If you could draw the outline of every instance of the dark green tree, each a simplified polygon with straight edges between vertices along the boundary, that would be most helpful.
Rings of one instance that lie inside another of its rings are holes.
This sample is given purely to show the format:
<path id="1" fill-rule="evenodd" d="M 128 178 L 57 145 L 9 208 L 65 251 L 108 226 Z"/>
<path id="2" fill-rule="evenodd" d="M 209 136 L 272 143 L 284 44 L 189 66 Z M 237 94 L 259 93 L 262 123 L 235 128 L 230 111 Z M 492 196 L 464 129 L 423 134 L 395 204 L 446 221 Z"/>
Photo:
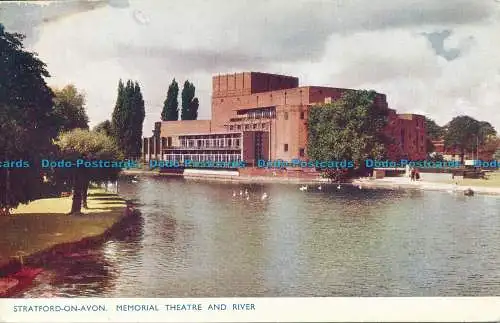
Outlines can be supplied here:
<path id="1" fill-rule="evenodd" d="M 117 93 L 117 97 L 111 120 L 111 128 L 113 135 L 113 137 L 119 146 L 120 149 L 124 148 L 120 146 L 121 142 L 120 138 L 121 138 L 126 129 L 126 112 L 124 109 L 124 99 L 125 95 L 124 91 L 125 91 L 124 85 L 122 80 L 120 78 L 118 85 Z"/>
<path id="2" fill-rule="evenodd" d="M 364 161 L 368 158 L 382 158 L 386 152 L 385 146 L 388 142 L 388 138 L 382 133 L 388 121 L 388 110 L 381 105 L 375 104 L 376 91 L 347 91 L 340 99 L 328 104 L 311 107 L 308 122 L 308 157 L 314 160 L 353 160 L 358 169 L 364 169 Z"/>
<path id="3" fill-rule="evenodd" d="M 195 97 L 191 103 L 190 108 L 190 113 L 191 119 L 189 120 L 197 120 L 198 116 L 199 101 L 197 97 Z"/>
<path id="4" fill-rule="evenodd" d="M 97 132 L 101 132 L 105 134 L 110 137 L 114 136 L 113 135 L 111 122 L 108 120 L 106 120 L 96 125 L 93 130 Z"/>
<path id="5" fill-rule="evenodd" d="M 164 102 L 163 109 L 161 115 L 161 121 L 175 121 L 179 119 L 178 99 L 179 89 L 178 84 L 174 78 L 168 89 L 167 96 Z"/>
<path id="6" fill-rule="evenodd" d="M 440 126 L 433 120 L 425 116 L 425 120 L 427 132 L 427 137 L 432 140 L 437 140 L 442 139 L 442 138 L 444 134 L 444 128 Z"/>
<path id="7" fill-rule="evenodd" d="M 7 214 L 10 209 L 17 207 L 21 203 L 26 203 L 40 197 L 42 184 L 40 159 L 46 157 L 53 149 L 52 140 L 57 134 L 57 121 L 53 111 L 53 93 L 44 80 L 49 76 L 44 63 L 36 57 L 36 54 L 25 50 L 22 42 L 25 37 L 21 34 L 5 32 L 4 26 L 0 23 L 0 160 L 5 161 L 25 160 L 31 167 L 26 168 L 14 168 L 2 166 L 0 170 L 0 211 Z"/>
<path id="8" fill-rule="evenodd" d="M 197 98 L 195 96 L 195 88 L 194 84 L 186 80 L 181 94 L 182 102 L 181 116 L 181 120 L 197 120 L 197 115 L 199 103 Z"/>
<path id="9" fill-rule="evenodd" d="M 433 143 L 431 142 L 434 140 L 439 140 L 443 138 L 445 131 L 444 127 L 439 126 L 435 121 L 427 117 L 425 117 L 426 128 L 427 134 L 427 141 L 426 145 L 428 154 L 432 153 L 435 151 L 435 147 Z"/>
<path id="10" fill-rule="evenodd" d="M 89 120 L 85 108 L 85 97 L 81 92 L 80 94 L 74 85 L 68 85 L 61 89 L 52 89 L 55 95 L 54 100 L 54 113 L 58 121 L 58 131 L 68 131 L 76 128 L 89 129 L 88 124 Z"/>
<path id="11" fill-rule="evenodd" d="M 125 86 L 119 81 L 117 102 L 112 117 L 112 127 L 114 138 L 120 150 L 127 157 L 136 157 L 140 156 L 142 141 L 142 129 L 145 116 L 145 109 L 144 102 L 139 83 L 128 80 Z"/>
<path id="12" fill-rule="evenodd" d="M 465 152 L 469 151 L 473 152 L 479 146 L 485 143 L 487 139 L 490 135 L 496 135 L 495 129 L 487 122 L 481 122 L 468 116 L 457 116 L 450 121 L 446 126 L 446 132 L 444 138 L 446 147 L 458 149 L 460 152 L 461 163 L 463 164 L 464 160 Z"/>

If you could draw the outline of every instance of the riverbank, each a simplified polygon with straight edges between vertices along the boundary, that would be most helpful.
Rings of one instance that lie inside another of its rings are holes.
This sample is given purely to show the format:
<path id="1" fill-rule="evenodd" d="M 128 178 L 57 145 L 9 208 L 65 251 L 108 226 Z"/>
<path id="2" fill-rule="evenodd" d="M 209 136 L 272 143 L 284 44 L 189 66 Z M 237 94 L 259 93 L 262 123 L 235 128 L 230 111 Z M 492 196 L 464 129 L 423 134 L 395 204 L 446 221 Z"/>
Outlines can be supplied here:
<path id="1" fill-rule="evenodd" d="M 280 183 L 301 184 L 306 185 L 308 184 L 325 183 L 331 182 L 326 178 L 306 176 L 308 177 L 300 177 L 268 176 L 257 176 L 243 175 L 235 176 L 224 174 L 191 174 L 169 173 L 161 173 L 156 170 L 135 170 L 124 170 L 121 174 L 128 176 L 156 176 L 181 178 L 192 181 L 211 181 L 231 183 L 242 183 L 246 184 L 257 183 Z"/>
<path id="2" fill-rule="evenodd" d="M 103 239 L 127 214 L 126 202 L 117 195 L 104 192 L 103 190 L 94 189 L 89 192 L 88 201 L 89 208 L 82 210 L 83 216 L 71 216 L 67 214 L 71 207 L 71 197 L 43 199 L 37 200 L 27 205 L 22 205 L 12 212 L 11 216 L 0 217 L 0 223 L 3 233 L 0 237 L 0 278 L 0 295 L 6 295 L 15 285 L 15 281 L 22 270 L 21 264 L 31 267 L 42 266 L 47 259 L 46 255 L 52 253 L 69 252 L 78 245 L 92 243 Z"/>
<path id="3" fill-rule="evenodd" d="M 467 183 L 464 183 L 457 180 L 456 183 L 421 181 L 410 181 L 410 179 L 406 177 L 387 177 L 381 179 L 363 178 L 354 180 L 352 184 L 355 185 L 360 185 L 365 188 L 378 188 L 401 189 L 412 189 L 423 190 L 438 191 L 459 192 L 461 193 L 471 188 L 476 194 L 500 195 L 500 187 L 480 186 L 467 185 Z"/>

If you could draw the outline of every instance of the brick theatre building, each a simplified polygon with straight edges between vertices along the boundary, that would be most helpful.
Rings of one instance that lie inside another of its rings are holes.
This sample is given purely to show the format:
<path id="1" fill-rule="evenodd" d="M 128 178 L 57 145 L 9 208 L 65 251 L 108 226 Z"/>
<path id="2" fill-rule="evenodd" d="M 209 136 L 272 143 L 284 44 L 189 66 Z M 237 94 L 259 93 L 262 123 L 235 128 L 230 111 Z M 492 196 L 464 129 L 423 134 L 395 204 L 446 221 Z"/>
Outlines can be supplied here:
<path id="1" fill-rule="evenodd" d="M 184 160 L 225 162 L 244 161 L 251 166 L 259 159 L 278 160 L 307 159 L 307 144 L 308 132 L 306 126 L 309 110 L 316 105 L 331 102 L 340 98 L 347 89 L 313 86 L 299 86 L 299 79 L 295 77 L 255 72 L 238 73 L 214 76 L 212 80 L 212 120 L 172 121 L 156 122 L 152 137 L 143 139 L 143 157 L 145 161 L 153 159 L 185 161 Z M 389 158 L 407 157 L 414 160 L 426 158 L 426 137 L 425 120 L 423 116 L 412 114 L 397 114 L 394 109 L 389 109 L 385 94 L 378 94 L 375 103 L 388 109 L 389 115 L 388 123 L 385 133 L 395 140 L 389 148 Z"/>

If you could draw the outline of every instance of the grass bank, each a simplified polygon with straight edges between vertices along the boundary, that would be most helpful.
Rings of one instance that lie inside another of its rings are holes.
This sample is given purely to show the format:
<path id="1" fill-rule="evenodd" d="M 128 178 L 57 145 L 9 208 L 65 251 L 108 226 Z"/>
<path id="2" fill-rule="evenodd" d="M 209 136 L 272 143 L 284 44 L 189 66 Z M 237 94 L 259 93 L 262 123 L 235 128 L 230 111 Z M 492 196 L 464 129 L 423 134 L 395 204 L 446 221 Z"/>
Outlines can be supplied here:
<path id="1" fill-rule="evenodd" d="M 457 183 L 457 185 L 462 186 L 466 186 L 483 187 L 500 188 L 500 171 L 495 171 L 497 172 L 492 172 L 488 173 L 488 175 L 487 179 L 456 179 L 444 181 L 444 183 L 450 184 L 454 184 Z"/>
<path id="2" fill-rule="evenodd" d="M 34 201 L 26 205 L 22 205 L 13 211 L 11 216 L 0 216 L 0 227 L 2 231 L 0 238 L 0 267 L 6 264 L 19 254 L 30 255 L 61 244 L 79 241 L 87 237 L 98 236 L 103 234 L 123 217 L 126 204 L 118 195 L 107 193 L 99 189 L 91 189 L 88 194 L 88 209 L 83 209 L 84 216 L 68 216 L 72 201 L 71 197 L 42 199 Z"/>

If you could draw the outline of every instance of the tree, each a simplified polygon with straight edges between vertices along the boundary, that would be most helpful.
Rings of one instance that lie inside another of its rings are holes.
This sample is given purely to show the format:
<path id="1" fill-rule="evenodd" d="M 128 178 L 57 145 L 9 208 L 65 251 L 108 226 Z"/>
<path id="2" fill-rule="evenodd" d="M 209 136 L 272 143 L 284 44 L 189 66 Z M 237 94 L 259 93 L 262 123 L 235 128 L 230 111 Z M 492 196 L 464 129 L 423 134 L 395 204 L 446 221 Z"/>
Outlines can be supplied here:
<path id="1" fill-rule="evenodd" d="M 125 156 L 130 156 L 137 157 L 141 155 L 142 143 L 142 132 L 143 124 L 145 117 L 145 107 L 143 98 L 139 84 L 136 82 L 132 84 L 130 90 L 129 88 L 131 99 L 130 114 L 130 125 L 131 127 L 130 142 L 126 149 L 127 155 Z"/>
<path id="2" fill-rule="evenodd" d="M 0 168 L 0 209 L 5 213 L 23 203 L 27 203 L 39 197 L 41 192 L 41 170 L 40 159 L 52 150 L 52 140 L 57 134 L 57 124 L 55 116 L 52 112 L 53 106 L 53 93 L 44 80 L 49 76 L 44 63 L 36 57 L 34 53 L 26 51 L 22 43 L 24 36 L 20 34 L 6 32 L 4 26 L 0 24 L 0 161 L 20 161 L 17 165 L 31 166 L 24 168 L 18 168 L 15 164 L 13 168 L 4 166 Z"/>
<path id="3" fill-rule="evenodd" d="M 98 124 L 94 127 L 93 131 L 97 132 L 101 132 L 105 134 L 110 137 L 113 135 L 111 122 L 108 120 L 106 120 Z"/>
<path id="4" fill-rule="evenodd" d="M 425 116 L 425 120 L 427 132 L 427 137 L 432 140 L 438 140 L 442 138 L 444 134 L 444 128 L 440 126 L 433 120 Z"/>
<path id="5" fill-rule="evenodd" d="M 76 128 L 89 129 L 88 124 L 89 120 L 85 110 L 85 98 L 84 94 L 78 92 L 78 91 L 74 85 L 68 85 L 61 89 L 52 89 L 55 95 L 54 100 L 54 114 L 58 121 L 58 128 L 59 132 L 63 131 L 68 131 Z"/>
<path id="6" fill-rule="evenodd" d="M 197 113 L 199 105 L 198 98 L 195 97 L 195 87 L 193 84 L 186 80 L 181 94 L 182 102 L 181 116 L 181 120 L 197 120 Z"/>
<path id="7" fill-rule="evenodd" d="M 168 89 L 167 96 L 164 102 L 164 106 L 162 111 L 161 118 L 162 121 L 175 121 L 179 119 L 178 102 L 178 95 L 179 89 L 178 84 L 174 78 Z"/>
<path id="8" fill-rule="evenodd" d="M 69 181 L 73 187 L 73 199 L 70 214 L 80 214 L 82 206 L 86 207 L 86 202 L 87 192 L 90 181 L 96 181 L 115 180 L 122 168 L 110 167 L 104 164 L 100 167 L 86 167 L 82 163 L 78 168 L 77 160 L 83 160 L 89 162 L 95 162 L 97 166 L 100 161 L 116 161 L 122 157 L 113 140 L 101 132 L 97 132 L 80 129 L 74 129 L 74 130 L 60 134 L 56 141 L 60 151 L 60 158 L 68 161 L 72 161 L 74 167 L 68 168 L 61 168 L 56 170 L 56 180 L 63 181 Z"/>
<path id="9" fill-rule="evenodd" d="M 357 168 L 364 169 L 364 161 L 369 158 L 377 159 L 383 157 L 386 153 L 385 146 L 388 142 L 388 138 L 383 134 L 383 130 L 387 124 L 388 114 L 387 109 L 374 103 L 377 95 L 375 91 L 348 91 L 338 100 L 332 103 L 316 106 L 311 109 L 308 121 L 308 157 L 317 160 L 353 160 Z"/>
<path id="10" fill-rule="evenodd" d="M 191 119 L 189 120 L 197 120 L 198 116 L 199 101 L 197 97 L 195 97 L 191 103 L 190 108 L 190 113 Z"/>
<path id="11" fill-rule="evenodd" d="M 475 151 L 478 145 L 484 144 L 489 135 L 496 135 L 495 129 L 487 122 L 481 122 L 468 116 L 459 116 L 454 118 L 447 124 L 444 138 L 445 142 L 445 147 L 449 148 L 458 149 L 460 152 L 461 163 L 463 164 L 466 151 Z"/>
<path id="12" fill-rule="evenodd" d="M 145 116 L 145 109 L 144 102 L 139 83 L 128 80 L 125 87 L 120 79 L 118 90 L 118 95 L 117 100 L 111 121 L 113 136 L 119 148 L 126 157 L 135 157 L 140 156 L 142 141 L 142 129 Z"/>

